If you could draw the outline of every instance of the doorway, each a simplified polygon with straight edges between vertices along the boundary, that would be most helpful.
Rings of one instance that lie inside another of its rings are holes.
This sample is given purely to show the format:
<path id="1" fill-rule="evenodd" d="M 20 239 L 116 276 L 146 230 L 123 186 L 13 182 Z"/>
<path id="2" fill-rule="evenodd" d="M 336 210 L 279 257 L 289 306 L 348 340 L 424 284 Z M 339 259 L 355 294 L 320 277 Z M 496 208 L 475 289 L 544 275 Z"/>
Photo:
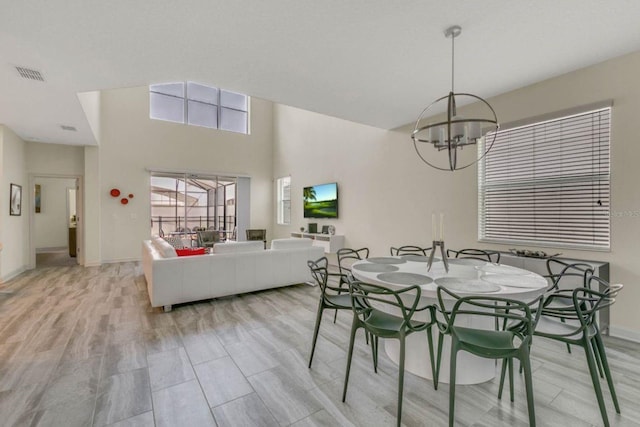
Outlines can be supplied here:
<path id="1" fill-rule="evenodd" d="M 31 240 L 33 267 L 40 268 L 67 266 L 76 266 L 79 262 L 77 255 L 78 231 L 78 219 L 79 177 L 64 177 L 36 176 L 32 178 L 33 186 L 33 203 L 31 229 Z"/>

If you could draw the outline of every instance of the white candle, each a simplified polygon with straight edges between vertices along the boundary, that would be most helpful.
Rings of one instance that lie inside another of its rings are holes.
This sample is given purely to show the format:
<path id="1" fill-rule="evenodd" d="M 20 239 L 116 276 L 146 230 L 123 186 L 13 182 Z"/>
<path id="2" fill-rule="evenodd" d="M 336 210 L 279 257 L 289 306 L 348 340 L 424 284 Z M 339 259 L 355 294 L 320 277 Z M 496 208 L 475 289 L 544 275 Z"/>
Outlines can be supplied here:
<path id="1" fill-rule="evenodd" d="M 435 240 L 436 238 L 436 218 L 435 213 L 432 213 L 432 240 Z"/>
<path id="2" fill-rule="evenodd" d="M 442 213 L 440 213 L 440 241 L 443 241 L 444 239 L 444 233 L 443 229 L 444 223 L 444 214 Z"/>

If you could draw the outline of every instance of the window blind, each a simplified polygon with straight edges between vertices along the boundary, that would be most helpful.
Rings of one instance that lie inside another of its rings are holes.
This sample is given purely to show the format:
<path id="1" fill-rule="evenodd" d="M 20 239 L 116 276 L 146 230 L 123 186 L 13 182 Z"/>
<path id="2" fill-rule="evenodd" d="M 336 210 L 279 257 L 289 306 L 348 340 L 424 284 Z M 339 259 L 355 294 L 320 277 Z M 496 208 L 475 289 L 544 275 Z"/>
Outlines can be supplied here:
<path id="1" fill-rule="evenodd" d="M 610 246 L 610 131 L 611 107 L 595 110 L 522 126 L 497 132 L 493 147 L 479 163 L 479 239 L 484 241 L 607 250 Z"/>

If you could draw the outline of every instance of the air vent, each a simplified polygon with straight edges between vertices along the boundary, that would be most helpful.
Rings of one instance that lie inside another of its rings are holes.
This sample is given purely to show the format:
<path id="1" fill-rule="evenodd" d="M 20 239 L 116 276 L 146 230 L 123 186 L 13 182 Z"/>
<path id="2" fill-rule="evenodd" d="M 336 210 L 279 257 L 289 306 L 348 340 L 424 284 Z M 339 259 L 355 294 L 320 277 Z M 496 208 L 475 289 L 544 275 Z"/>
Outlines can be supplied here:
<path id="1" fill-rule="evenodd" d="M 73 132 L 77 131 L 76 127 L 72 126 L 64 125 L 59 126 L 64 130 L 67 131 L 73 131 Z"/>
<path id="2" fill-rule="evenodd" d="M 26 79 L 40 81 L 44 81 L 42 74 L 38 71 L 27 68 L 17 66 L 16 69 L 20 75 L 22 77 Z"/>

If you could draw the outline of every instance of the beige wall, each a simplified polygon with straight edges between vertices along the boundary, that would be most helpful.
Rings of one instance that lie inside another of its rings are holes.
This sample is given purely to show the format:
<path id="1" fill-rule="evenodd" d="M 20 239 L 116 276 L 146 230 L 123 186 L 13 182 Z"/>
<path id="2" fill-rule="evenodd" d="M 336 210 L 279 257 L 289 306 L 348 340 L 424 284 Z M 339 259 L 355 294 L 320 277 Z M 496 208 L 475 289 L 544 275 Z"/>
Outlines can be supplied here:
<path id="1" fill-rule="evenodd" d="M 149 173 L 147 169 L 235 175 L 246 175 L 251 177 L 251 227 L 269 228 L 273 220 L 272 183 L 272 150 L 273 132 L 272 103 L 256 99 L 251 99 L 251 135 L 246 135 L 149 119 L 149 102 L 148 87 L 102 91 L 101 96 L 100 145 L 97 149 L 99 177 L 87 187 L 87 192 L 93 192 L 98 196 L 95 202 L 99 207 L 100 246 L 98 259 L 105 262 L 140 259 L 140 242 L 150 236 Z M 118 188 L 124 194 L 134 193 L 134 197 L 126 207 L 108 194 L 111 188 Z"/>
<path id="2" fill-rule="evenodd" d="M 0 205 L 0 242 L 3 246 L 0 256 L 0 280 L 5 281 L 24 271 L 27 265 L 28 255 L 28 217 L 31 207 L 30 198 L 32 194 L 27 181 L 26 164 L 26 144 L 15 133 L 5 126 L 0 125 Z M 22 204 L 20 216 L 9 216 L 10 184 L 12 183 L 22 186 Z"/>
<path id="3" fill-rule="evenodd" d="M 431 241 L 430 218 L 433 211 L 445 213 L 446 242 L 449 247 L 480 247 L 477 238 L 477 170 L 473 168 L 453 173 L 436 171 L 420 163 L 411 144 L 408 127 L 400 131 L 385 131 L 285 106 L 276 106 L 274 114 L 274 177 L 292 175 L 292 226 L 274 226 L 277 235 L 283 237 L 309 222 L 302 217 L 302 186 L 337 180 L 340 194 L 340 219 L 332 221 L 326 220 L 316 222 L 336 225 L 337 234 L 345 234 L 347 246 L 355 247 L 368 246 L 374 255 L 386 254 L 390 245 L 407 244 L 426 244 Z M 490 100 L 501 122 L 506 123 L 613 98 L 612 139 L 612 212 L 636 212 L 635 216 L 612 216 L 612 252 L 562 250 L 565 256 L 611 262 L 611 279 L 626 285 L 611 314 L 612 334 L 640 340 L 640 312 L 637 308 L 640 298 L 640 268 L 637 261 L 640 252 L 637 248 L 640 235 L 640 190 L 639 181 L 640 149 L 636 127 L 640 101 L 640 53 L 635 53 L 502 95 Z M 506 250 L 507 246 L 485 245 Z"/>

